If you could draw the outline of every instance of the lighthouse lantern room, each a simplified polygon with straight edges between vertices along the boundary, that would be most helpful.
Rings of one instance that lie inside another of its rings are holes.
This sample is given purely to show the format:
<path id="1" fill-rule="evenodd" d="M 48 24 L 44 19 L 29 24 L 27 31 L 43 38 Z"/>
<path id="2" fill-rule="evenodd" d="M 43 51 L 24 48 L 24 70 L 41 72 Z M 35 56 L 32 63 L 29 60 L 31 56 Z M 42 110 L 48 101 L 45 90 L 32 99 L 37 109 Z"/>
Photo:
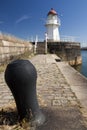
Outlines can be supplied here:
<path id="1" fill-rule="evenodd" d="M 47 33 L 48 41 L 60 41 L 59 28 L 60 24 L 60 20 L 59 20 L 57 12 L 52 8 L 51 9 L 48 13 L 47 16 L 47 20 L 45 25 L 47 30 Z"/>

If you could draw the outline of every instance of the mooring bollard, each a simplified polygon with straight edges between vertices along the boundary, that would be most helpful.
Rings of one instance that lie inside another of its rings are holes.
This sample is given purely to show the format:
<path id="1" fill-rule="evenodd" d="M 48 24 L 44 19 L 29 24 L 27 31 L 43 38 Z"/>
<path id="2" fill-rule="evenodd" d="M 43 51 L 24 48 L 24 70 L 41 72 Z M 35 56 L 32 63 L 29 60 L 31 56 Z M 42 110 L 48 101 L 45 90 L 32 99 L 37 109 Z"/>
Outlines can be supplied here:
<path id="1" fill-rule="evenodd" d="M 35 68 L 33 64 L 29 61 L 28 60 L 24 60 L 20 59 L 21 60 L 17 60 L 13 61 L 7 65 L 7 67 L 5 71 L 5 80 L 11 91 L 14 97 L 16 104 L 18 112 L 18 114 L 20 118 L 21 121 L 23 119 L 27 117 L 25 116 L 29 116 L 30 118 L 30 115 L 32 112 L 33 120 L 37 125 L 42 125 L 44 123 L 45 119 L 45 118 L 40 109 L 38 104 L 36 90 L 37 73 Z"/>

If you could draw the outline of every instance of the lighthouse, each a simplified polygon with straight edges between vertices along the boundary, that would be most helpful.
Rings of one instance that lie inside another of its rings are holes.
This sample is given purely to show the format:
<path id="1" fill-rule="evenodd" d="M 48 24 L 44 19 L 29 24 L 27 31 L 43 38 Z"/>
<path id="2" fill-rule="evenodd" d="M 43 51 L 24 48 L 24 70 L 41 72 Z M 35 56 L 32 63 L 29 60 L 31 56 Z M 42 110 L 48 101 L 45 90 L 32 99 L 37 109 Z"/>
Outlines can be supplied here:
<path id="1" fill-rule="evenodd" d="M 60 41 L 59 28 L 60 24 L 60 20 L 59 20 L 57 12 L 52 8 L 51 9 L 48 13 L 47 16 L 46 24 L 45 24 L 47 32 L 47 35 L 48 41 L 55 41 L 53 42 L 57 41 Z"/>

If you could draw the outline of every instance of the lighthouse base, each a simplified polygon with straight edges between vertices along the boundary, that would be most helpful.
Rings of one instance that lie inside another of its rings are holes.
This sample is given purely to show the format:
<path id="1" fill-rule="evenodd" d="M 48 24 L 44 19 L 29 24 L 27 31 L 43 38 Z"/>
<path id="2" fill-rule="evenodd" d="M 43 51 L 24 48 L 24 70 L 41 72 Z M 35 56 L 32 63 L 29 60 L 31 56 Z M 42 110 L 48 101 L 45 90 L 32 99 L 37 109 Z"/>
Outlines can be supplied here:
<path id="1" fill-rule="evenodd" d="M 78 65 L 82 63 L 81 51 L 80 47 L 80 43 L 76 42 L 67 42 L 62 41 L 58 42 L 48 42 L 48 52 L 50 53 L 54 53 L 58 55 L 61 59 L 62 61 L 66 61 L 67 62 L 71 65 Z"/>

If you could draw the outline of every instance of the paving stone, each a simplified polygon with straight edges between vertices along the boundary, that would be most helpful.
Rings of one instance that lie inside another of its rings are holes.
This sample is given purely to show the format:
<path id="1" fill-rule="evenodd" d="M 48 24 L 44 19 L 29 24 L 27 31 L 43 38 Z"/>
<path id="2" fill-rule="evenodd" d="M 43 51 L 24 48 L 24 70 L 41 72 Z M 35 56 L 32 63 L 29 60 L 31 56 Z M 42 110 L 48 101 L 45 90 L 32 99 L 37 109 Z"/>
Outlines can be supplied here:
<path id="1" fill-rule="evenodd" d="M 52 105 L 54 106 L 58 106 L 62 105 L 61 100 L 52 100 Z"/>

